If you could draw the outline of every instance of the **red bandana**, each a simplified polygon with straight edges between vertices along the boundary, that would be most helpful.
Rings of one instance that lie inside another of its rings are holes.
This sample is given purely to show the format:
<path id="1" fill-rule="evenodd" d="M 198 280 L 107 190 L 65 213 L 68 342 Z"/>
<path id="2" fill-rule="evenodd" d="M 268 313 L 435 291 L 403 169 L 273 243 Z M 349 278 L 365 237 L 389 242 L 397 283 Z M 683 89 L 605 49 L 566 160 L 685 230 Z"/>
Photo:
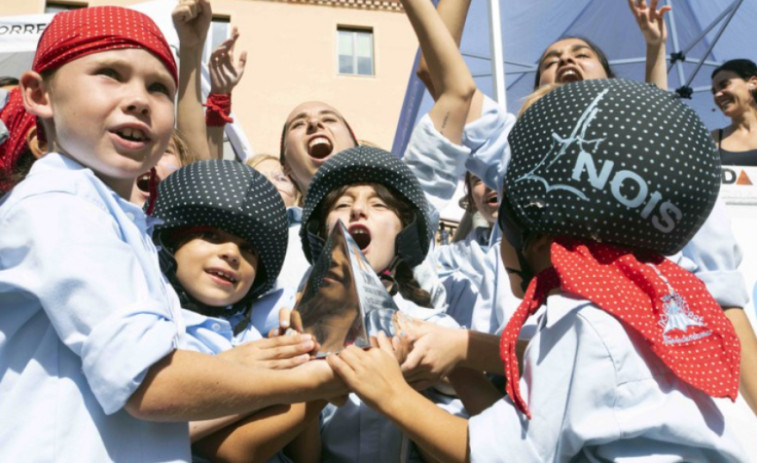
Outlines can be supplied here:
<path id="1" fill-rule="evenodd" d="M 736 398 L 738 392 L 740 359 L 740 344 L 731 323 L 700 280 L 671 261 L 651 252 L 633 252 L 617 246 L 557 237 L 550 248 L 553 266 L 541 272 L 532 279 L 522 303 L 508 323 L 502 335 L 499 352 L 505 364 L 506 388 L 516 407 L 530 418 L 528 407 L 520 394 L 518 365 L 514 348 L 523 323 L 546 301 L 547 295 L 552 289 L 559 287 L 565 292 L 585 298 L 615 317 L 628 329 L 639 334 L 676 377 L 711 396 Z"/>
<path id="2" fill-rule="evenodd" d="M 17 86 L 9 92 L 9 98 L 7 103 L 0 113 L 0 118 L 5 125 L 9 133 L 8 138 L 4 143 L 0 144 L 0 178 L 8 176 L 12 174 L 22 153 L 28 149 L 27 144 L 27 135 L 29 131 L 36 123 L 35 117 L 25 110 L 20 90 Z M 0 191 L 4 191 L 12 186 L 1 180 L 0 180 Z"/>
<path id="3" fill-rule="evenodd" d="M 86 55 L 110 50 L 130 48 L 142 48 L 152 53 L 161 60 L 177 83 L 177 68 L 171 49 L 157 25 L 146 15 L 137 11 L 125 8 L 112 6 L 84 8 L 57 13 L 40 38 L 32 67 L 34 71 L 40 73 L 58 68 L 69 62 Z"/>

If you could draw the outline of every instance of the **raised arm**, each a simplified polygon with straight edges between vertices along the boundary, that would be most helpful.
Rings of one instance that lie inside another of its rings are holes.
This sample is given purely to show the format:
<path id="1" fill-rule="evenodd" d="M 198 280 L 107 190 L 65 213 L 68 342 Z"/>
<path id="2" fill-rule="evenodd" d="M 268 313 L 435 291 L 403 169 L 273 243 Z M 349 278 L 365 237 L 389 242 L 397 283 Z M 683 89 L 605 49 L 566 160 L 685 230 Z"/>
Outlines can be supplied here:
<path id="1" fill-rule="evenodd" d="M 225 110 L 230 112 L 232 91 L 240 81 L 244 73 L 247 57 L 246 52 L 242 52 L 235 59 L 234 52 L 235 45 L 239 35 L 238 29 L 234 27 L 230 38 L 225 41 L 212 53 L 208 64 L 211 86 L 209 100 L 220 99 L 228 102 L 228 106 Z M 208 144 L 211 155 L 217 159 L 223 159 L 223 146 L 224 126 L 227 121 L 220 118 L 211 118 L 208 122 L 207 128 Z M 212 107 L 214 102 L 208 101 L 209 112 L 216 111 Z"/>
<path id="2" fill-rule="evenodd" d="M 646 61 L 645 82 L 653 83 L 663 90 L 667 90 L 668 84 L 666 62 L 666 45 L 667 33 L 664 18 L 664 14 L 672 10 L 672 6 L 667 6 L 657 9 L 658 0 L 651 0 L 649 5 L 643 0 L 628 0 L 629 6 L 646 42 Z"/>
<path id="3" fill-rule="evenodd" d="M 212 17 L 212 11 L 208 0 L 184 0 L 175 7 L 172 13 L 172 19 L 180 41 L 179 54 L 180 66 L 177 111 L 177 128 L 195 159 L 211 159 L 207 141 L 204 111 L 202 104 L 201 85 L 201 73 L 202 53 L 207 33 Z"/>
<path id="4" fill-rule="evenodd" d="M 473 97 L 476 91 L 475 83 L 458 49 L 457 45 L 429 0 L 401 0 L 417 36 L 429 70 L 429 76 L 436 94 L 436 103 L 429 113 L 435 128 L 450 141 L 457 144 L 461 142 L 463 129 L 467 119 Z"/>

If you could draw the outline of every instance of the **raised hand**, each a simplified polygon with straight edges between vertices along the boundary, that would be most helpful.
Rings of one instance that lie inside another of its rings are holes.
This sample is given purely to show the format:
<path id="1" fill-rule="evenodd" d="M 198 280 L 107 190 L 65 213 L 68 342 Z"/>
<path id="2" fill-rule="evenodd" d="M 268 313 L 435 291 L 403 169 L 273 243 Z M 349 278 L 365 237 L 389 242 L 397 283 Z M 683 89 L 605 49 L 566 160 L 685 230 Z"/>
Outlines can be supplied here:
<path id="1" fill-rule="evenodd" d="M 666 13 L 672 10 L 672 6 L 665 6 L 657 10 L 658 0 L 651 0 L 649 5 L 643 0 L 628 0 L 628 4 L 645 39 L 647 45 L 655 45 L 664 44 L 667 38 L 664 16 Z"/>
<path id="2" fill-rule="evenodd" d="M 226 94 L 231 92 L 241 79 L 244 73 L 247 57 L 247 53 L 243 50 L 235 60 L 234 49 L 236 42 L 239 37 L 239 33 L 236 27 L 234 27 L 230 38 L 226 40 L 212 53 L 208 63 L 208 67 L 210 75 L 212 93 Z"/>
<path id="3" fill-rule="evenodd" d="M 212 10 L 208 0 L 180 0 L 172 12 L 172 19 L 179 38 L 181 47 L 196 48 L 202 48 L 204 44 L 210 24 L 212 20 Z"/>
<path id="4" fill-rule="evenodd" d="M 327 357 L 328 363 L 337 375 L 347 384 L 348 388 L 354 392 L 367 404 L 374 409 L 381 410 L 380 406 L 382 401 L 405 388 L 409 388 L 403 377 L 396 359 L 391 342 L 383 332 L 379 332 L 374 342 L 376 347 L 366 350 L 350 345 L 338 354 L 332 354 Z"/>
<path id="5" fill-rule="evenodd" d="M 311 335 L 307 334 L 297 334 L 299 335 L 274 337 L 249 342 L 219 354 L 216 356 L 247 366 L 272 369 L 285 369 L 292 368 L 305 363 L 310 359 L 310 354 L 317 346 Z"/>

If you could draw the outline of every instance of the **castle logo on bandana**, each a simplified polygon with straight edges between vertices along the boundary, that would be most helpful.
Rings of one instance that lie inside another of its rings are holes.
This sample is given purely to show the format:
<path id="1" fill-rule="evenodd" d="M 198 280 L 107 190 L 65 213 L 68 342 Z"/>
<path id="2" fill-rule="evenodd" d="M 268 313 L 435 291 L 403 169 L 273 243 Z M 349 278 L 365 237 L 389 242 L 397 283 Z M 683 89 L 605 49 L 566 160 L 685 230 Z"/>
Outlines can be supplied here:
<path id="1" fill-rule="evenodd" d="M 712 331 L 707 328 L 703 321 L 703 317 L 694 314 L 689 308 L 685 300 L 677 293 L 671 293 L 670 295 L 663 297 L 663 308 L 664 312 L 658 324 L 663 327 L 663 342 L 668 345 L 680 344 L 704 338 L 711 335 Z"/>
<path id="2" fill-rule="evenodd" d="M 594 156 L 606 138 L 588 139 L 587 135 L 600 110 L 599 105 L 610 90 L 606 88 L 596 96 L 583 112 L 569 136 L 563 137 L 556 133 L 552 133 L 552 147 L 535 167 L 514 181 L 519 182 L 528 180 L 537 181 L 543 185 L 547 193 L 561 190 L 572 194 L 584 201 L 589 201 L 582 189 L 586 180 L 593 189 L 606 190 L 608 186 L 612 196 L 617 202 L 630 209 L 640 209 L 639 213 L 642 219 L 649 220 L 654 228 L 665 234 L 672 232 L 683 217 L 682 211 L 669 200 L 665 200 L 659 191 L 650 191 L 649 183 L 639 173 L 626 169 L 615 169 L 615 161 L 605 159 L 598 169 Z M 578 153 L 569 180 L 572 184 L 550 181 L 550 168 L 561 159 L 577 149 Z"/>

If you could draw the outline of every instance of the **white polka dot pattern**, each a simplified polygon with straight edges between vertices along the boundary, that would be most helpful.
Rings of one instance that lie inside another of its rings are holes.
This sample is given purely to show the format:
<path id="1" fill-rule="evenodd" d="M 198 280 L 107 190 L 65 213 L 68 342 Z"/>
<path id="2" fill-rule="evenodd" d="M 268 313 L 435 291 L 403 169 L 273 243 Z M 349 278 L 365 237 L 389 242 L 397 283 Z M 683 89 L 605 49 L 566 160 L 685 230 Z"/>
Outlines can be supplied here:
<path id="1" fill-rule="evenodd" d="M 720 307 L 698 278 L 662 256 L 650 252 L 638 251 L 634 253 L 616 246 L 567 238 L 556 238 L 551 249 L 552 266 L 533 278 L 522 303 L 506 326 L 501 339 L 500 352 L 505 365 L 508 392 L 519 409 L 530 417 L 527 405 L 520 395 L 518 383 L 519 374 L 515 348 L 519 332 L 525 320 L 543 304 L 549 291 L 558 286 L 565 292 L 589 300 L 618 319 L 628 331 L 639 335 L 677 378 L 712 396 L 736 398 L 738 391 L 740 364 L 740 344 L 732 325 Z"/>
<path id="2" fill-rule="evenodd" d="M 278 276 L 286 253 L 288 237 L 288 224 L 285 206 L 276 188 L 260 173 L 249 167 L 233 161 L 210 160 L 192 163 L 174 172 L 160 183 L 154 215 L 164 221 L 155 231 L 158 238 L 168 230 L 186 227 L 214 227 L 244 239 L 250 243 L 259 255 L 260 265 L 252 290 L 253 294 L 260 294 L 271 287 Z"/>
<path id="3" fill-rule="evenodd" d="M 88 54 L 126 48 L 143 48 L 151 52 L 163 62 L 176 82 L 177 78 L 177 67 L 171 49 L 157 25 L 145 14 L 128 8 L 109 6 L 102 6 L 78 9 L 57 13 L 45 30 L 39 40 L 32 67 L 35 72 L 42 72 L 55 69 L 73 60 Z"/>
<path id="4" fill-rule="evenodd" d="M 310 263 L 320 254 L 324 240 L 317 235 L 317 231 L 310 230 L 310 220 L 316 215 L 323 199 L 332 191 L 346 185 L 358 183 L 376 183 L 385 186 L 405 200 L 416 212 L 415 223 L 409 225 L 397 235 L 397 254 L 411 267 L 420 263 L 427 254 L 434 232 L 431 227 L 427 200 L 416 177 L 402 161 L 391 153 L 374 147 L 359 146 L 342 151 L 331 158 L 319 168 L 312 180 L 306 195 L 300 234 L 305 255 Z"/>
<path id="5" fill-rule="evenodd" d="M 674 96 L 651 85 L 619 79 L 583 81 L 562 86 L 540 99 L 522 116 L 508 137 L 512 155 L 505 181 L 504 188 L 517 220 L 525 230 L 548 235 L 567 235 L 659 252 L 668 255 L 679 251 L 699 228 L 712 208 L 719 188 L 720 164 L 711 136 L 694 112 Z"/>

